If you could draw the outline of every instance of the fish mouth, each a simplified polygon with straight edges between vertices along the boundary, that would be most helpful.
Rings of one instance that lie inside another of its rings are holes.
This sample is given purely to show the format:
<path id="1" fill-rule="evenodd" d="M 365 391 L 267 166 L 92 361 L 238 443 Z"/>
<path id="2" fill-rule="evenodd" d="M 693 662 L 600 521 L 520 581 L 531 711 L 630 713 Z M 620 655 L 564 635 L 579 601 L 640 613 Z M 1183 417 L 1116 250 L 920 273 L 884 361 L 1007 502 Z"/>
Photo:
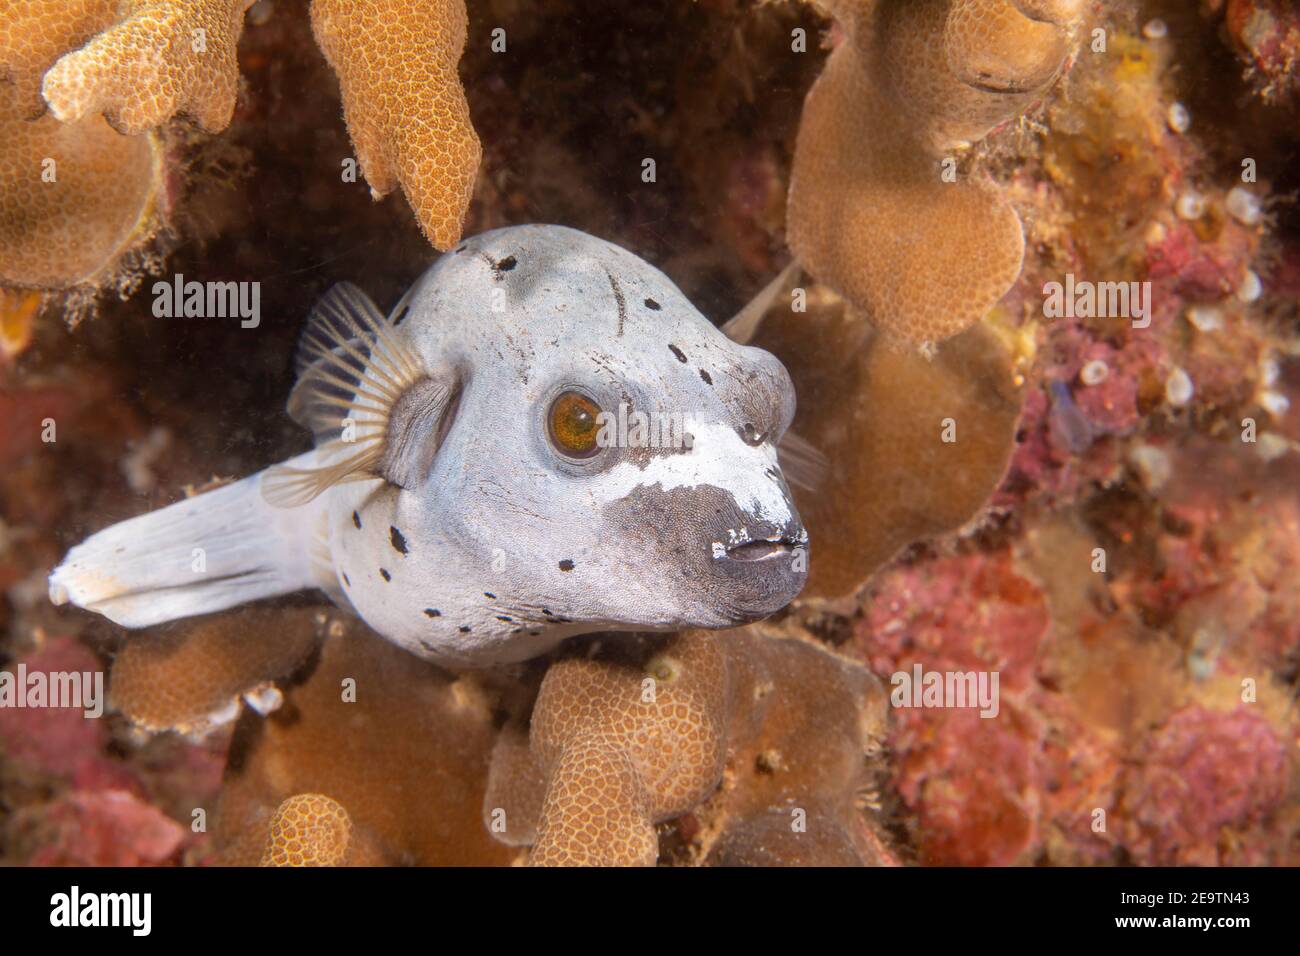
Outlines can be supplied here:
<path id="1" fill-rule="evenodd" d="M 786 538 L 756 540 L 725 548 L 725 556 L 729 559 L 742 562 L 756 563 L 770 561 L 790 556 L 798 545 L 794 540 Z"/>
<path id="2" fill-rule="evenodd" d="M 801 550 L 806 550 L 808 536 L 804 528 L 797 522 L 784 527 L 728 529 L 723 540 L 712 543 L 712 553 L 715 560 L 722 563 L 755 566 L 781 563 L 798 555 Z"/>

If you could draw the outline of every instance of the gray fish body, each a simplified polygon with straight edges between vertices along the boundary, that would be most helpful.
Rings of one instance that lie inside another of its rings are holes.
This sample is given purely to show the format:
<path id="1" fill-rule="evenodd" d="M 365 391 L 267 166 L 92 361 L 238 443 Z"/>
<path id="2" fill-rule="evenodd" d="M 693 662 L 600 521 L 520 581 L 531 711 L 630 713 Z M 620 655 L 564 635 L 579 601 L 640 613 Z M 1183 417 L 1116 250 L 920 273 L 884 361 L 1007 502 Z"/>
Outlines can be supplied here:
<path id="1" fill-rule="evenodd" d="M 263 551 L 281 565 L 259 591 L 319 586 L 352 606 L 377 632 L 421 657 L 448 664 L 473 666 L 528 659 L 572 635 L 594 631 L 725 627 L 767 616 L 791 601 L 805 581 L 807 540 L 777 461 L 776 445 L 794 413 L 793 388 L 781 363 L 763 350 L 735 344 L 712 326 L 661 272 L 619 247 L 564 227 L 524 225 L 479 235 L 441 258 L 405 296 L 367 352 L 369 363 L 402 370 L 368 385 L 362 372 L 354 393 L 384 395 L 365 472 L 319 483 L 310 500 L 272 506 L 270 470 L 244 482 L 264 499 L 247 505 L 279 529 Z M 317 432 L 319 448 L 286 464 L 295 474 L 327 469 L 350 450 L 344 436 L 353 412 L 321 416 L 300 383 L 290 410 Z M 51 578 L 52 594 L 115 616 L 94 549 L 70 556 Z M 575 455 L 563 440 L 597 408 L 605 427 L 597 447 Z M 132 627 L 157 622 L 139 598 L 150 586 L 115 580 L 113 586 L 130 592 L 131 609 L 114 617 Z M 351 346 L 335 345 L 303 375 L 347 395 L 329 364 Z M 101 585 L 76 592 L 89 571 L 98 570 Z M 237 588 L 219 597 L 225 607 L 239 602 Z M 183 613 L 217 610 L 207 599 Z M 183 616 L 172 592 L 167 617 Z M 580 416 L 567 416 L 576 394 Z M 200 506 L 204 496 L 171 507 Z M 172 509 L 131 520 L 144 523 Z"/>

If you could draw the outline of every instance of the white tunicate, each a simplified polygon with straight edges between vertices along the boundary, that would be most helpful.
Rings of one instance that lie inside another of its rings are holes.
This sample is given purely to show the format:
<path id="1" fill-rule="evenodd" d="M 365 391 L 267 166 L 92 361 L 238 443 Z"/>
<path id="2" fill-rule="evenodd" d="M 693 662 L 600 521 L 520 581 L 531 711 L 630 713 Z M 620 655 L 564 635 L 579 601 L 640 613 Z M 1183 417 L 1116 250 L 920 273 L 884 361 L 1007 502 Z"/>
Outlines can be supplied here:
<path id="1" fill-rule="evenodd" d="M 1170 404 L 1179 407 L 1186 405 L 1194 395 L 1194 387 L 1191 379 L 1187 372 L 1180 368 L 1175 368 L 1166 380 L 1165 387 L 1166 398 Z"/>
<path id="2" fill-rule="evenodd" d="M 1085 385 L 1092 386 L 1100 384 L 1109 378 L 1110 368 L 1104 360 L 1095 359 L 1085 363 L 1080 372 L 1080 381 Z"/>
<path id="3" fill-rule="evenodd" d="M 1175 210 L 1179 218 L 1186 220 L 1198 220 L 1204 215 L 1206 208 L 1205 196 L 1195 190 L 1188 190 L 1179 196 L 1176 202 Z"/>
<path id="4" fill-rule="evenodd" d="M 1151 445 L 1137 445 L 1130 453 L 1129 458 L 1143 485 L 1151 492 L 1157 492 L 1168 480 L 1173 470 L 1168 454 L 1159 448 Z"/>
<path id="5" fill-rule="evenodd" d="M 1185 105 L 1180 102 L 1175 102 L 1167 109 L 1167 121 L 1170 128 L 1175 132 L 1180 134 L 1185 133 L 1191 126 L 1191 114 Z"/>
<path id="6" fill-rule="evenodd" d="M 1260 403 L 1269 414 L 1274 417 L 1279 417 L 1283 415 L 1289 410 L 1290 402 L 1286 395 L 1271 390 L 1260 393 L 1259 398 Z"/>
<path id="7" fill-rule="evenodd" d="M 1225 205 L 1228 212 L 1233 218 L 1244 225 L 1252 226 L 1258 223 L 1262 217 L 1262 206 L 1260 200 L 1251 192 L 1240 186 L 1236 186 L 1228 192 Z"/>
<path id="8" fill-rule="evenodd" d="M 1162 19 L 1158 18 L 1154 18 L 1146 22 L 1142 29 L 1143 36 L 1148 39 L 1155 40 L 1165 38 L 1168 34 L 1168 28 L 1166 22 Z"/>
<path id="9" fill-rule="evenodd" d="M 1266 357 L 1260 363 L 1260 376 L 1262 384 L 1267 387 L 1271 387 L 1277 382 L 1280 375 L 1280 367 L 1276 359 L 1271 357 Z"/>
<path id="10" fill-rule="evenodd" d="M 1222 327 L 1222 315 L 1220 310 L 1212 305 L 1191 305 L 1186 311 L 1185 316 L 1188 322 L 1199 331 L 1204 332 L 1216 331 Z"/>
<path id="11" fill-rule="evenodd" d="M 1247 270 L 1236 291 L 1236 296 L 1239 301 L 1245 303 L 1252 303 L 1258 300 L 1262 294 L 1262 283 L 1258 275 L 1252 270 Z"/>

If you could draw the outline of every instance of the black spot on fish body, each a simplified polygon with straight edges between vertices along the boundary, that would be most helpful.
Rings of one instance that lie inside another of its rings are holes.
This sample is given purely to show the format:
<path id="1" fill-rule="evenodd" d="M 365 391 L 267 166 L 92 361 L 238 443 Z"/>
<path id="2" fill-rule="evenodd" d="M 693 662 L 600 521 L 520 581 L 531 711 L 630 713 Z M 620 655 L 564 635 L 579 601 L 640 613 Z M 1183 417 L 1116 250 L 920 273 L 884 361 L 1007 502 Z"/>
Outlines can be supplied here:
<path id="1" fill-rule="evenodd" d="M 392 326 L 396 327 L 402 323 L 408 315 L 409 311 L 409 304 L 402 306 L 401 310 L 397 313 L 392 322 Z"/>
<path id="2" fill-rule="evenodd" d="M 543 608 L 542 612 L 545 616 L 549 617 L 553 616 L 551 610 Z"/>
<path id="3" fill-rule="evenodd" d="M 432 608 L 426 608 L 423 613 L 430 618 L 436 618 L 441 616 L 440 610 Z"/>
<path id="4" fill-rule="evenodd" d="M 350 579 L 346 572 L 343 572 L 341 576 L 344 582 L 345 586 L 350 587 Z"/>
<path id="5" fill-rule="evenodd" d="M 484 596 L 490 599 L 495 600 L 497 596 L 490 592 L 483 592 Z"/>
<path id="6" fill-rule="evenodd" d="M 400 554 L 405 555 L 408 553 L 408 548 L 404 537 L 400 531 L 394 526 L 390 526 L 390 541 L 393 548 Z"/>
<path id="7" fill-rule="evenodd" d="M 352 520 L 354 525 L 359 531 L 362 527 L 358 512 L 354 510 L 352 513 Z"/>
<path id="8" fill-rule="evenodd" d="M 517 264 L 517 259 L 512 255 L 502 259 L 495 264 L 495 270 L 499 272 L 507 272 L 513 270 Z"/>
<path id="9" fill-rule="evenodd" d="M 438 649 L 436 646 L 425 640 L 421 639 L 419 643 L 427 652 L 436 653 Z"/>
<path id="10" fill-rule="evenodd" d="M 389 572 L 383 568 L 379 569 L 381 577 L 387 582 L 391 582 L 391 576 Z"/>
<path id="11" fill-rule="evenodd" d="M 499 615 L 495 617 L 498 620 L 507 623 L 513 623 L 513 619 L 511 617 L 503 615 Z"/>
<path id="12" fill-rule="evenodd" d="M 704 369 L 700 369 L 699 372 L 701 378 L 706 384 L 711 385 L 713 384 L 712 379 L 708 372 Z"/>
<path id="13" fill-rule="evenodd" d="M 570 559 L 565 559 L 560 561 L 558 565 L 560 570 L 567 572 L 573 570 L 575 566 L 574 562 Z"/>
<path id="14" fill-rule="evenodd" d="M 675 345 L 670 343 L 668 347 L 679 361 L 684 364 L 688 361 L 686 356 L 682 350 Z"/>
<path id="15" fill-rule="evenodd" d="M 460 633 L 470 633 L 471 629 L 469 626 L 462 625 L 458 629 Z"/>
<path id="16" fill-rule="evenodd" d="M 657 311 L 661 309 L 660 304 L 652 298 L 646 298 L 644 301 L 644 305 L 651 310 Z"/>

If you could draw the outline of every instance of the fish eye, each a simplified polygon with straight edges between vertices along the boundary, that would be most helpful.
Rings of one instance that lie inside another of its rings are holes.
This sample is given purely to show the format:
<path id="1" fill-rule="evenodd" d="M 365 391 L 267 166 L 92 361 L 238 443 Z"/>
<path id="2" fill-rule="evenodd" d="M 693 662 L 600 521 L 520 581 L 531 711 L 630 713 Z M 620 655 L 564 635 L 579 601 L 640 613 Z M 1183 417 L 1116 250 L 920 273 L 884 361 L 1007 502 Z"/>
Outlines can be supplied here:
<path id="1" fill-rule="evenodd" d="M 575 458 L 589 458 L 599 450 L 598 441 L 600 406 L 586 395 L 576 391 L 566 391 L 554 399 L 547 414 L 548 432 L 553 445 L 563 454 Z"/>

